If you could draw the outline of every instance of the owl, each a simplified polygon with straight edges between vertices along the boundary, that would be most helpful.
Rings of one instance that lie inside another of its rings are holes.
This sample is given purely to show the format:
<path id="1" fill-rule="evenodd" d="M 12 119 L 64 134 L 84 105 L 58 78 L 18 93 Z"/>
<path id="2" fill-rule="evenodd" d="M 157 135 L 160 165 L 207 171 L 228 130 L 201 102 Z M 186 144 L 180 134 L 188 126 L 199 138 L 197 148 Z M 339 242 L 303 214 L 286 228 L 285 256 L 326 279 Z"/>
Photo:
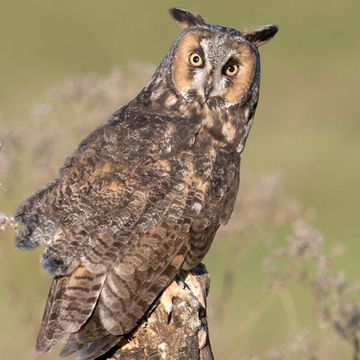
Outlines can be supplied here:
<path id="1" fill-rule="evenodd" d="M 232 212 L 239 185 L 239 166 L 258 102 L 260 74 L 259 46 L 270 40 L 277 32 L 277 26 L 269 25 L 245 32 L 222 26 L 207 23 L 203 17 L 185 9 L 173 8 L 169 12 L 183 30 L 177 38 L 155 72 L 149 84 L 130 102 L 112 115 L 110 119 L 83 140 L 76 151 L 67 158 L 56 179 L 27 199 L 19 208 L 15 217 L 19 227 L 15 241 L 18 248 L 33 248 L 44 245 L 41 264 L 53 278 L 36 345 L 37 351 L 48 352 L 59 342 L 65 342 L 61 357 L 75 352 L 78 359 L 92 359 L 103 354 L 116 344 L 121 336 L 130 332 L 136 327 L 167 286 L 181 270 L 191 270 L 201 262 L 208 250 L 220 225 L 226 224 Z"/>

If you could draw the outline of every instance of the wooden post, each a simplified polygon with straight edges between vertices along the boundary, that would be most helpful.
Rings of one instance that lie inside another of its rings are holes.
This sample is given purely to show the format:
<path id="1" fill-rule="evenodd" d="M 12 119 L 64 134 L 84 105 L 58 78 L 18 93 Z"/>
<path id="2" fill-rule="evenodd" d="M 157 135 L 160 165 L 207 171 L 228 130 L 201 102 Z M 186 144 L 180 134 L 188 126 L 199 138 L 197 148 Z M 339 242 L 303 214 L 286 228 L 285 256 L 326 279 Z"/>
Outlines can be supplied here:
<path id="1" fill-rule="evenodd" d="M 146 320 L 125 339 L 125 337 L 119 345 L 120 348 L 108 360 L 158 360 L 162 359 L 173 360 L 213 360 L 213 356 L 209 340 L 206 307 L 206 298 L 210 284 L 210 278 L 204 265 L 200 264 L 192 272 L 182 272 L 177 280 L 173 281 L 164 292 L 160 300 L 151 311 Z M 160 302 L 165 299 L 172 299 L 173 308 L 170 317 L 166 312 Z"/>

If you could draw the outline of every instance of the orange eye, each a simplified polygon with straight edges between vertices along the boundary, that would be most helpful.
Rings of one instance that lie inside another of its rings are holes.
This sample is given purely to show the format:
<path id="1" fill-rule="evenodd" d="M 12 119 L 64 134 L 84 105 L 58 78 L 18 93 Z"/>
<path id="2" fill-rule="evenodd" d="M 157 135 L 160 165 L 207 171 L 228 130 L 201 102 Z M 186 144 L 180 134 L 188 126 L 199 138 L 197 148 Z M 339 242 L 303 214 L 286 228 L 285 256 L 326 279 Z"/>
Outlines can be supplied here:
<path id="1" fill-rule="evenodd" d="M 239 69 L 239 66 L 236 64 L 230 64 L 232 65 L 228 65 L 225 70 L 225 74 L 230 77 L 232 77 L 236 75 Z"/>
<path id="2" fill-rule="evenodd" d="M 192 66 L 197 67 L 198 67 L 202 66 L 204 62 L 202 58 L 198 53 L 194 52 L 189 57 L 189 62 Z"/>

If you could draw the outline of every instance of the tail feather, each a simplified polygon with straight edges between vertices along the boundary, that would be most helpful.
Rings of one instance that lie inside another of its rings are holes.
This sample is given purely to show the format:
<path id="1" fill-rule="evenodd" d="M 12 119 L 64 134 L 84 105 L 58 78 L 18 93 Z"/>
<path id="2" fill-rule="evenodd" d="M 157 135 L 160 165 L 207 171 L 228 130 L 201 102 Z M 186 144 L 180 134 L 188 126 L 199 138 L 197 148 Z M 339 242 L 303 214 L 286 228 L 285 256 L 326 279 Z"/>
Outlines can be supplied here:
<path id="1" fill-rule="evenodd" d="M 37 351 L 42 352 L 47 352 L 60 341 L 66 339 L 70 334 L 78 331 L 91 315 L 93 311 L 105 280 L 106 274 L 104 273 L 95 274 L 88 271 L 84 267 L 80 266 L 69 276 L 58 277 L 54 279 L 52 284 L 44 313 L 40 331 L 38 335 L 36 346 Z"/>
<path id="2" fill-rule="evenodd" d="M 109 270 L 103 289 L 110 295 L 108 281 L 112 282 L 112 287 L 117 286 L 122 288 L 115 291 L 104 303 L 104 295 L 100 296 L 96 308 L 91 316 L 82 328 L 77 332 L 72 334 L 67 338 L 65 346 L 60 355 L 62 358 L 75 352 L 77 360 L 83 360 L 94 359 L 99 356 L 104 354 L 120 342 L 121 334 L 131 331 L 151 307 L 152 304 L 170 281 L 175 277 L 185 258 L 188 248 L 186 244 L 181 244 L 179 248 L 173 250 L 178 255 L 174 256 L 170 256 L 171 261 L 161 269 L 156 269 L 156 275 L 152 280 L 152 285 L 145 283 L 145 288 L 140 288 L 134 296 L 127 298 L 127 308 L 121 308 L 121 300 L 117 299 L 116 293 L 126 295 L 126 287 L 121 287 L 122 283 L 118 277 L 117 282 L 111 275 L 115 270 L 116 267 Z M 110 332 L 108 326 L 109 318 L 104 318 L 104 309 L 107 309 L 107 303 L 110 301 L 120 307 L 117 313 L 112 313 L 112 323 L 116 323 L 120 326 L 129 323 L 133 324 L 124 331 L 120 331 L 116 334 Z M 134 308 L 139 313 L 133 313 Z"/>
<path id="3" fill-rule="evenodd" d="M 120 342 L 122 336 L 117 336 L 109 334 L 101 338 L 85 344 L 80 344 L 75 340 L 67 342 L 67 343 L 61 352 L 59 357 L 65 357 L 75 353 L 75 358 L 78 360 L 86 360 L 95 359 L 100 356 L 106 353 L 113 348 L 116 344 Z"/>
<path id="4" fill-rule="evenodd" d="M 56 314 L 60 313 L 62 300 L 63 299 L 67 283 L 68 283 L 68 277 L 63 277 L 59 278 L 55 278 L 52 283 L 49 293 L 42 321 L 40 330 L 37 338 L 36 345 L 36 350 L 39 352 L 47 352 L 51 350 L 54 345 L 58 342 L 61 337 L 59 331 L 56 318 Z"/>
<path id="5" fill-rule="evenodd" d="M 104 327 L 100 319 L 98 309 L 96 307 L 94 312 L 86 323 L 78 332 L 74 333 L 69 336 L 63 349 L 60 354 L 61 358 L 67 356 L 73 353 L 76 353 L 76 359 L 93 359 L 103 354 L 112 348 L 117 343 L 121 340 L 121 336 L 114 335 L 110 334 Z"/>
<path id="6" fill-rule="evenodd" d="M 82 347 L 76 354 L 76 360 L 90 360 L 95 359 L 106 353 L 114 347 L 120 340 L 122 336 L 117 336 L 110 334 L 93 342 Z"/>

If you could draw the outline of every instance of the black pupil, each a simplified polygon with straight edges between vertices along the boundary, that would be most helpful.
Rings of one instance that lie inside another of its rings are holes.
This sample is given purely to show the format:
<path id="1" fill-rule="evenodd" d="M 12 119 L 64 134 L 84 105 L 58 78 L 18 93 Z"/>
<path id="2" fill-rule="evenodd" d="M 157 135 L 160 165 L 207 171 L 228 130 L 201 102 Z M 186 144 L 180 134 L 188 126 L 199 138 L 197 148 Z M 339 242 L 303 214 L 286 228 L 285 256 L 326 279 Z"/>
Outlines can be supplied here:
<path id="1" fill-rule="evenodd" d="M 194 63 L 198 63 L 200 60 L 199 56 L 195 55 L 194 57 L 193 55 L 193 61 Z"/>
<path id="2" fill-rule="evenodd" d="M 230 65 L 228 68 L 228 70 L 231 74 L 232 73 L 236 70 L 235 69 L 234 65 Z"/>

